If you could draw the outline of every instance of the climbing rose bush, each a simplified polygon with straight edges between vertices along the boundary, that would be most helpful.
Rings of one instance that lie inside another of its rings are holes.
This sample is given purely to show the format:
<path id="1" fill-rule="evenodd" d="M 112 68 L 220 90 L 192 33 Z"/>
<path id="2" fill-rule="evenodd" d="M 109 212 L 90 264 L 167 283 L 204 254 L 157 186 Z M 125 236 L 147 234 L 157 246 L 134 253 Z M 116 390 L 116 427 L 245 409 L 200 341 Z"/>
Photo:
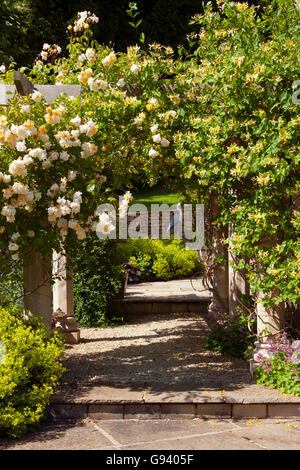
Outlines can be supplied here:
<path id="1" fill-rule="evenodd" d="M 18 99 L 14 98 L 0 117 L 0 168 L 1 201 L 0 230 L 2 237 L 2 247 L 8 250 L 14 260 L 30 246 L 42 249 L 45 244 L 48 249 L 55 248 L 60 241 L 64 241 L 69 234 L 69 239 L 84 240 L 89 230 L 105 230 L 102 213 L 97 212 L 97 205 L 105 199 L 105 183 L 107 178 L 103 173 L 105 165 L 99 156 L 98 146 L 95 142 L 98 129 L 97 123 L 91 119 L 89 108 L 82 105 L 79 98 L 60 96 L 50 105 L 45 102 L 41 94 L 36 91 L 29 96 Z M 130 198 L 126 193 L 121 202 L 121 209 L 128 205 Z"/>
<path id="2" fill-rule="evenodd" d="M 92 20 L 86 27 L 70 31 L 69 57 L 49 61 L 49 51 L 58 50 L 57 45 L 44 44 L 41 59 L 36 61 L 28 76 L 36 83 L 79 84 L 83 87 L 80 97 L 59 96 L 50 105 L 45 102 L 40 92 L 36 91 L 29 97 L 14 97 L 7 108 L 3 108 L 0 123 L 0 138 L 2 201 L 0 218 L 2 237 L 2 247 L 8 249 L 14 259 L 29 246 L 57 248 L 59 243 L 85 238 L 88 231 L 98 229 L 104 233 L 115 230 L 108 213 L 95 213 L 98 203 L 109 202 L 117 203 L 118 195 L 127 188 L 133 188 L 135 180 L 155 182 L 160 177 L 176 174 L 172 136 L 176 127 L 183 128 L 186 118 L 182 109 L 176 109 L 180 102 L 177 89 L 160 78 L 163 73 L 181 69 L 182 65 L 173 60 L 173 50 L 154 44 L 147 53 L 136 46 L 128 48 L 127 54 L 120 54 L 91 40 L 91 32 L 89 28 L 96 20 Z M 124 215 L 132 194 L 127 191 L 121 201 L 120 213 Z M 80 12 L 79 19 L 86 19 L 85 12 Z M 12 71 L 8 70 L 7 77 L 8 82 Z"/>

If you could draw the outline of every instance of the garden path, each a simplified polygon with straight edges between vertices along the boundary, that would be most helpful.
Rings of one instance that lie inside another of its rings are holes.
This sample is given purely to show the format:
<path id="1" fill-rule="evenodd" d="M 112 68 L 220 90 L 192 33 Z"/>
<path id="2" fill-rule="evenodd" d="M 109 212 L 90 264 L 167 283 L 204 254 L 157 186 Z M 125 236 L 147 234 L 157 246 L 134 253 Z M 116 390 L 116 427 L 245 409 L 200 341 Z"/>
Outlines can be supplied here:
<path id="1" fill-rule="evenodd" d="M 128 307 L 132 308 L 135 301 L 141 309 L 135 313 L 131 312 L 126 325 L 104 328 L 81 328 L 81 344 L 68 346 L 63 361 L 66 371 L 62 379 L 62 384 L 52 400 L 51 412 L 56 416 L 75 417 L 94 416 L 103 418 L 103 413 L 115 417 L 163 417 L 165 413 L 174 413 L 191 417 L 205 414 L 226 417 L 274 417 L 299 416 L 300 402 L 298 398 L 253 383 L 247 362 L 210 351 L 204 346 L 209 329 L 207 323 L 207 304 L 205 311 L 179 310 L 174 312 L 173 307 L 205 305 L 209 300 L 209 292 L 204 290 L 200 278 L 196 282 L 199 291 L 194 291 L 189 280 L 160 283 L 146 283 L 129 286 L 127 293 Z M 150 314 L 142 309 L 150 303 L 156 307 L 161 304 L 171 306 L 171 311 L 162 312 L 152 309 Z M 181 300 L 185 296 L 185 303 Z"/>

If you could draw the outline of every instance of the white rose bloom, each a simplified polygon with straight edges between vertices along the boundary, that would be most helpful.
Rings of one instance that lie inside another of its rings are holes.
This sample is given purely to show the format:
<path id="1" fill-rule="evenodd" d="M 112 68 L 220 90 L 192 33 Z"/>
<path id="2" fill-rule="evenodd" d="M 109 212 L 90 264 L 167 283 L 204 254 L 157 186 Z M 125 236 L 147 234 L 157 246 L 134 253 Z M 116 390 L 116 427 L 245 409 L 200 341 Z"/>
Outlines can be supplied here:
<path id="1" fill-rule="evenodd" d="M 74 118 L 70 120 L 71 124 L 74 124 L 76 126 L 80 126 L 81 122 L 81 119 L 78 115 Z"/>
<path id="2" fill-rule="evenodd" d="M 156 132 L 157 132 L 158 128 L 158 125 L 156 124 L 152 126 L 151 125 L 150 129 L 153 134 Z"/>
<path id="3" fill-rule="evenodd" d="M 29 155 L 33 158 L 36 158 L 41 161 L 43 161 L 47 159 L 47 153 L 44 149 L 40 148 L 34 148 L 36 149 L 32 149 L 29 151 Z"/>
<path id="4" fill-rule="evenodd" d="M 68 176 L 67 177 L 68 181 L 72 181 L 76 178 L 77 174 L 77 172 L 73 170 L 69 170 L 68 172 Z"/>
<path id="5" fill-rule="evenodd" d="M 25 194 L 29 189 L 27 185 L 23 185 L 22 183 L 16 182 L 15 182 L 12 187 L 14 193 L 19 194 Z"/>
<path id="6" fill-rule="evenodd" d="M 43 48 L 43 50 L 48 50 L 50 46 L 48 43 L 44 43 Z"/>
<path id="7" fill-rule="evenodd" d="M 85 54 L 84 53 L 82 54 L 78 57 L 78 59 L 80 62 L 84 62 L 87 58 Z"/>
<path id="8" fill-rule="evenodd" d="M 161 138 L 160 134 L 154 134 L 152 138 L 154 143 L 160 144 L 161 142 Z"/>
<path id="9" fill-rule="evenodd" d="M 26 155 L 23 157 L 23 161 L 26 166 L 28 166 L 32 164 L 33 163 L 33 159 L 28 155 Z"/>
<path id="10" fill-rule="evenodd" d="M 85 54 L 87 58 L 89 61 L 94 60 L 96 55 L 95 51 L 91 48 L 89 48 L 87 49 Z"/>
<path id="11" fill-rule="evenodd" d="M 51 162 L 56 161 L 59 157 L 59 153 L 55 151 L 52 151 L 49 153 L 49 157 L 48 158 Z"/>
<path id="12" fill-rule="evenodd" d="M 22 105 L 20 111 L 23 113 L 30 113 L 30 106 L 28 105 Z"/>
<path id="13" fill-rule="evenodd" d="M 170 143 L 166 138 L 162 138 L 164 139 L 161 139 L 161 146 L 163 147 L 167 147 L 171 144 Z"/>
<path id="14" fill-rule="evenodd" d="M 67 205 L 62 205 L 60 209 L 61 211 L 61 215 L 63 216 L 67 215 L 71 213 L 71 208 Z"/>
<path id="15" fill-rule="evenodd" d="M 14 206 L 10 205 L 7 205 L 3 207 L 1 213 L 6 218 L 8 222 L 14 222 L 15 218 L 15 216 L 16 210 Z"/>
<path id="16" fill-rule="evenodd" d="M 10 183 L 11 179 L 11 176 L 9 175 L 4 174 L 2 178 L 3 182 L 6 183 Z"/>
<path id="17" fill-rule="evenodd" d="M 158 153 L 155 149 L 151 148 L 149 152 L 149 156 L 151 157 L 155 157 L 159 154 Z"/>
<path id="18" fill-rule="evenodd" d="M 76 232 L 77 238 L 78 240 L 82 240 L 86 238 L 86 230 L 85 232 L 84 228 L 80 227 Z"/>
<path id="19" fill-rule="evenodd" d="M 63 218 L 60 218 L 58 219 L 56 224 L 58 228 L 66 228 L 68 227 L 68 223 L 67 219 Z"/>
<path id="20" fill-rule="evenodd" d="M 65 151 L 64 151 L 60 153 L 60 160 L 64 161 L 68 161 L 70 157 L 70 155 Z"/>
<path id="21" fill-rule="evenodd" d="M 18 232 L 14 232 L 11 237 L 11 239 L 14 243 L 20 236 L 20 233 Z"/>
<path id="22" fill-rule="evenodd" d="M 80 203 L 76 201 L 70 203 L 70 206 L 72 213 L 76 214 L 76 213 L 80 212 Z"/>
<path id="23" fill-rule="evenodd" d="M 15 243 L 9 243 L 8 247 L 9 251 L 17 251 L 19 249 L 19 245 Z"/>
<path id="24" fill-rule="evenodd" d="M 118 87 L 123 88 L 126 84 L 125 80 L 122 78 L 118 80 L 117 85 Z"/>
<path id="25" fill-rule="evenodd" d="M 73 196 L 73 200 L 74 202 L 78 202 L 81 203 L 82 201 L 82 193 L 80 191 L 76 191 L 78 192 L 75 192 Z"/>
<path id="26" fill-rule="evenodd" d="M 97 80 L 92 77 L 91 76 L 88 80 L 88 86 L 89 86 L 91 91 L 97 92 L 99 89 L 99 85 L 98 80 Z"/>
<path id="27" fill-rule="evenodd" d="M 51 167 L 52 165 L 50 161 L 48 160 L 46 160 L 42 162 L 42 167 L 43 169 L 47 169 Z"/>
<path id="28" fill-rule="evenodd" d="M 3 74 L 6 72 L 6 68 L 5 65 L 1 65 L 0 68 L 0 73 Z"/>
<path id="29" fill-rule="evenodd" d="M 26 176 L 27 174 L 27 172 L 24 161 L 20 158 L 16 160 L 15 160 L 11 163 L 9 167 L 9 171 L 12 175 L 21 176 Z"/>
<path id="30" fill-rule="evenodd" d="M 19 255 L 16 253 L 14 253 L 11 257 L 12 259 L 16 261 L 19 260 Z"/>
<path id="31" fill-rule="evenodd" d="M 68 227 L 74 230 L 75 230 L 77 225 L 78 225 L 78 221 L 76 219 L 72 219 L 68 221 Z"/>
<path id="32" fill-rule="evenodd" d="M 133 64 L 130 69 L 132 73 L 136 74 L 139 73 L 139 72 L 141 68 L 141 67 L 136 64 Z"/>
<path id="33" fill-rule="evenodd" d="M 16 147 L 17 151 L 24 152 L 28 149 L 27 148 L 26 145 L 24 141 L 19 141 L 21 142 L 17 142 Z"/>
<path id="34" fill-rule="evenodd" d="M 32 230 L 28 230 L 27 232 L 27 236 L 31 238 L 33 238 L 35 236 L 35 232 Z"/>
<path id="35" fill-rule="evenodd" d="M 34 93 L 30 94 L 30 98 L 34 101 L 36 102 L 40 102 L 42 98 L 42 94 L 38 91 L 34 91 Z"/>
<path id="36" fill-rule="evenodd" d="M 41 57 L 43 61 L 46 61 L 48 57 L 48 53 L 46 51 L 42 51 L 41 53 Z"/>
<path id="37" fill-rule="evenodd" d="M 111 232 L 115 230 L 115 226 L 113 225 L 111 220 L 108 214 L 104 212 L 99 216 L 99 222 L 96 226 L 96 230 L 97 234 L 105 235 L 109 235 Z"/>

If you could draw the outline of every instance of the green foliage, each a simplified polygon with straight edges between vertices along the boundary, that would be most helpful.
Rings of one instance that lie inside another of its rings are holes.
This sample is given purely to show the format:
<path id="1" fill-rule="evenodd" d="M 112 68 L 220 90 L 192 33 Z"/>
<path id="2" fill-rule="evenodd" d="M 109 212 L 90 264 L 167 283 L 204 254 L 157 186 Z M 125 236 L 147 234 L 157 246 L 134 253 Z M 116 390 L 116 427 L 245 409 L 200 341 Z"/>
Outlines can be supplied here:
<path id="1" fill-rule="evenodd" d="M 201 263 L 198 259 L 196 252 L 187 250 L 181 240 L 167 240 L 137 239 L 130 239 L 123 243 L 119 243 L 117 251 L 119 260 L 124 261 L 130 261 L 134 267 L 142 272 L 142 280 L 148 281 L 155 280 L 167 280 L 184 278 L 197 272 L 201 271 L 202 267 Z"/>
<path id="2" fill-rule="evenodd" d="M 293 101 L 292 85 L 298 75 L 299 65 L 299 11 L 292 0 L 270 1 L 261 12 L 245 3 L 219 2 L 219 12 L 215 13 L 211 7 L 207 6 L 204 15 L 196 15 L 192 22 L 196 33 L 190 37 L 190 47 L 195 51 L 189 70 L 183 81 L 193 83 L 195 94 L 195 107 L 191 104 L 188 113 L 192 128 L 177 135 L 176 142 L 185 186 L 196 190 L 200 198 L 209 208 L 216 197 L 219 214 L 215 223 L 221 228 L 230 223 L 235 230 L 230 240 L 233 253 L 244 260 L 238 266 L 245 269 L 253 293 L 261 293 L 264 297 L 263 303 L 270 306 L 288 300 L 296 305 L 300 300 L 299 271 L 300 248 L 299 243 L 299 210 L 296 199 L 299 192 L 299 105 Z"/>
<path id="3" fill-rule="evenodd" d="M 0 339 L 5 348 L 5 354 L 0 361 L 0 435 L 7 435 L 13 437 L 18 437 L 37 426 L 45 413 L 45 409 L 54 390 L 64 370 L 59 361 L 63 351 L 63 345 L 61 337 L 57 332 L 49 339 L 47 330 L 37 318 L 29 322 L 25 322 L 16 316 L 1 308 L 0 313 Z"/>
<path id="4" fill-rule="evenodd" d="M 268 372 L 261 366 L 257 368 L 254 372 L 254 377 L 255 381 L 259 384 L 266 385 L 271 388 L 278 389 L 285 393 L 300 396 L 300 380 L 295 380 L 295 364 L 282 360 L 284 359 L 282 354 L 278 354 L 274 360 L 270 361 L 270 371 Z"/>
<path id="5" fill-rule="evenodd" d="M 11 312 L 16 314 L 21 313 L 23 306 L 23 267 L 21 262 L 12 260 L 10 256 L 6 253 L 1 255 L 0 262 L 0 305 L 5 309 Z"/>
<path id="6" fill-rule="evenodd" d="M 288 337 L 287 334 L 283 334 L 283 336 L 275 342 L 270 341 L 270 353 L 269 357 L 261 357 L 260 364 L 254 372 L 254 378 L 257 383 L 266 385 L 272 388 L 278 389 L 283 392 L 295 395 L 300 396 L 300 344 L 299 340 L 295 343 L 298 343 L 297 347 L 293 349 L 292 342 Z"/>
<path id="7" fill-rule="evenodd" d="M 233 315 L 216 310 L 209 313 L 208 318 L 208 323 L 210 327 L 210 331 L 206 339 L 206 347 L 210 350 L 219 352 L 231 356 L 240 358 L 249 359 L 249 356 L 254 344 L 255 338 L 248 328 L 248 315 L 243 311 Z M 255 328 L 255 320 L 251 319 L 249 324 L 251 329 Z"/>
<path id="8" fill-rule="evenodd" d="M 99 240 L 95 234 L 89 234 L 86 239 L 81 244 L 79 249 L 74 256 L 74 295 L 75 315 L 79 325 L 85 327 L 100 327 L 122 322 L 122 312 L 117 299 L 120 299 L 124 278 L 124 272 L 116 262 L 114 253 L 115 249 L 114 242 L 107 240 Z"/>

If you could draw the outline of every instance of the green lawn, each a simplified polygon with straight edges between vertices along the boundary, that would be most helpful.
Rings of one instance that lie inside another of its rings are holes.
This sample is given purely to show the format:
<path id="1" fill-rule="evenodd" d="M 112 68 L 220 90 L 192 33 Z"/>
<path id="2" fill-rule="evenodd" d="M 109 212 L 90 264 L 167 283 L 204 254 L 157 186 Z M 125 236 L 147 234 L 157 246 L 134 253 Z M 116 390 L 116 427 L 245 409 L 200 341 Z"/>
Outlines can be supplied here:
<path id="1" fill-rule="evenodd" d="M 151 204 L 166 204 L 170 205 L 179 203 L 184 201 L 183 195 L 179 192 L 173 192 L 168 188 L 164 188 L 155 186 L 137 194 L 133 193 L 134 199 L 131 204 L 139 203 L 146 205 L 147 209 L 151 209 Z"/>

